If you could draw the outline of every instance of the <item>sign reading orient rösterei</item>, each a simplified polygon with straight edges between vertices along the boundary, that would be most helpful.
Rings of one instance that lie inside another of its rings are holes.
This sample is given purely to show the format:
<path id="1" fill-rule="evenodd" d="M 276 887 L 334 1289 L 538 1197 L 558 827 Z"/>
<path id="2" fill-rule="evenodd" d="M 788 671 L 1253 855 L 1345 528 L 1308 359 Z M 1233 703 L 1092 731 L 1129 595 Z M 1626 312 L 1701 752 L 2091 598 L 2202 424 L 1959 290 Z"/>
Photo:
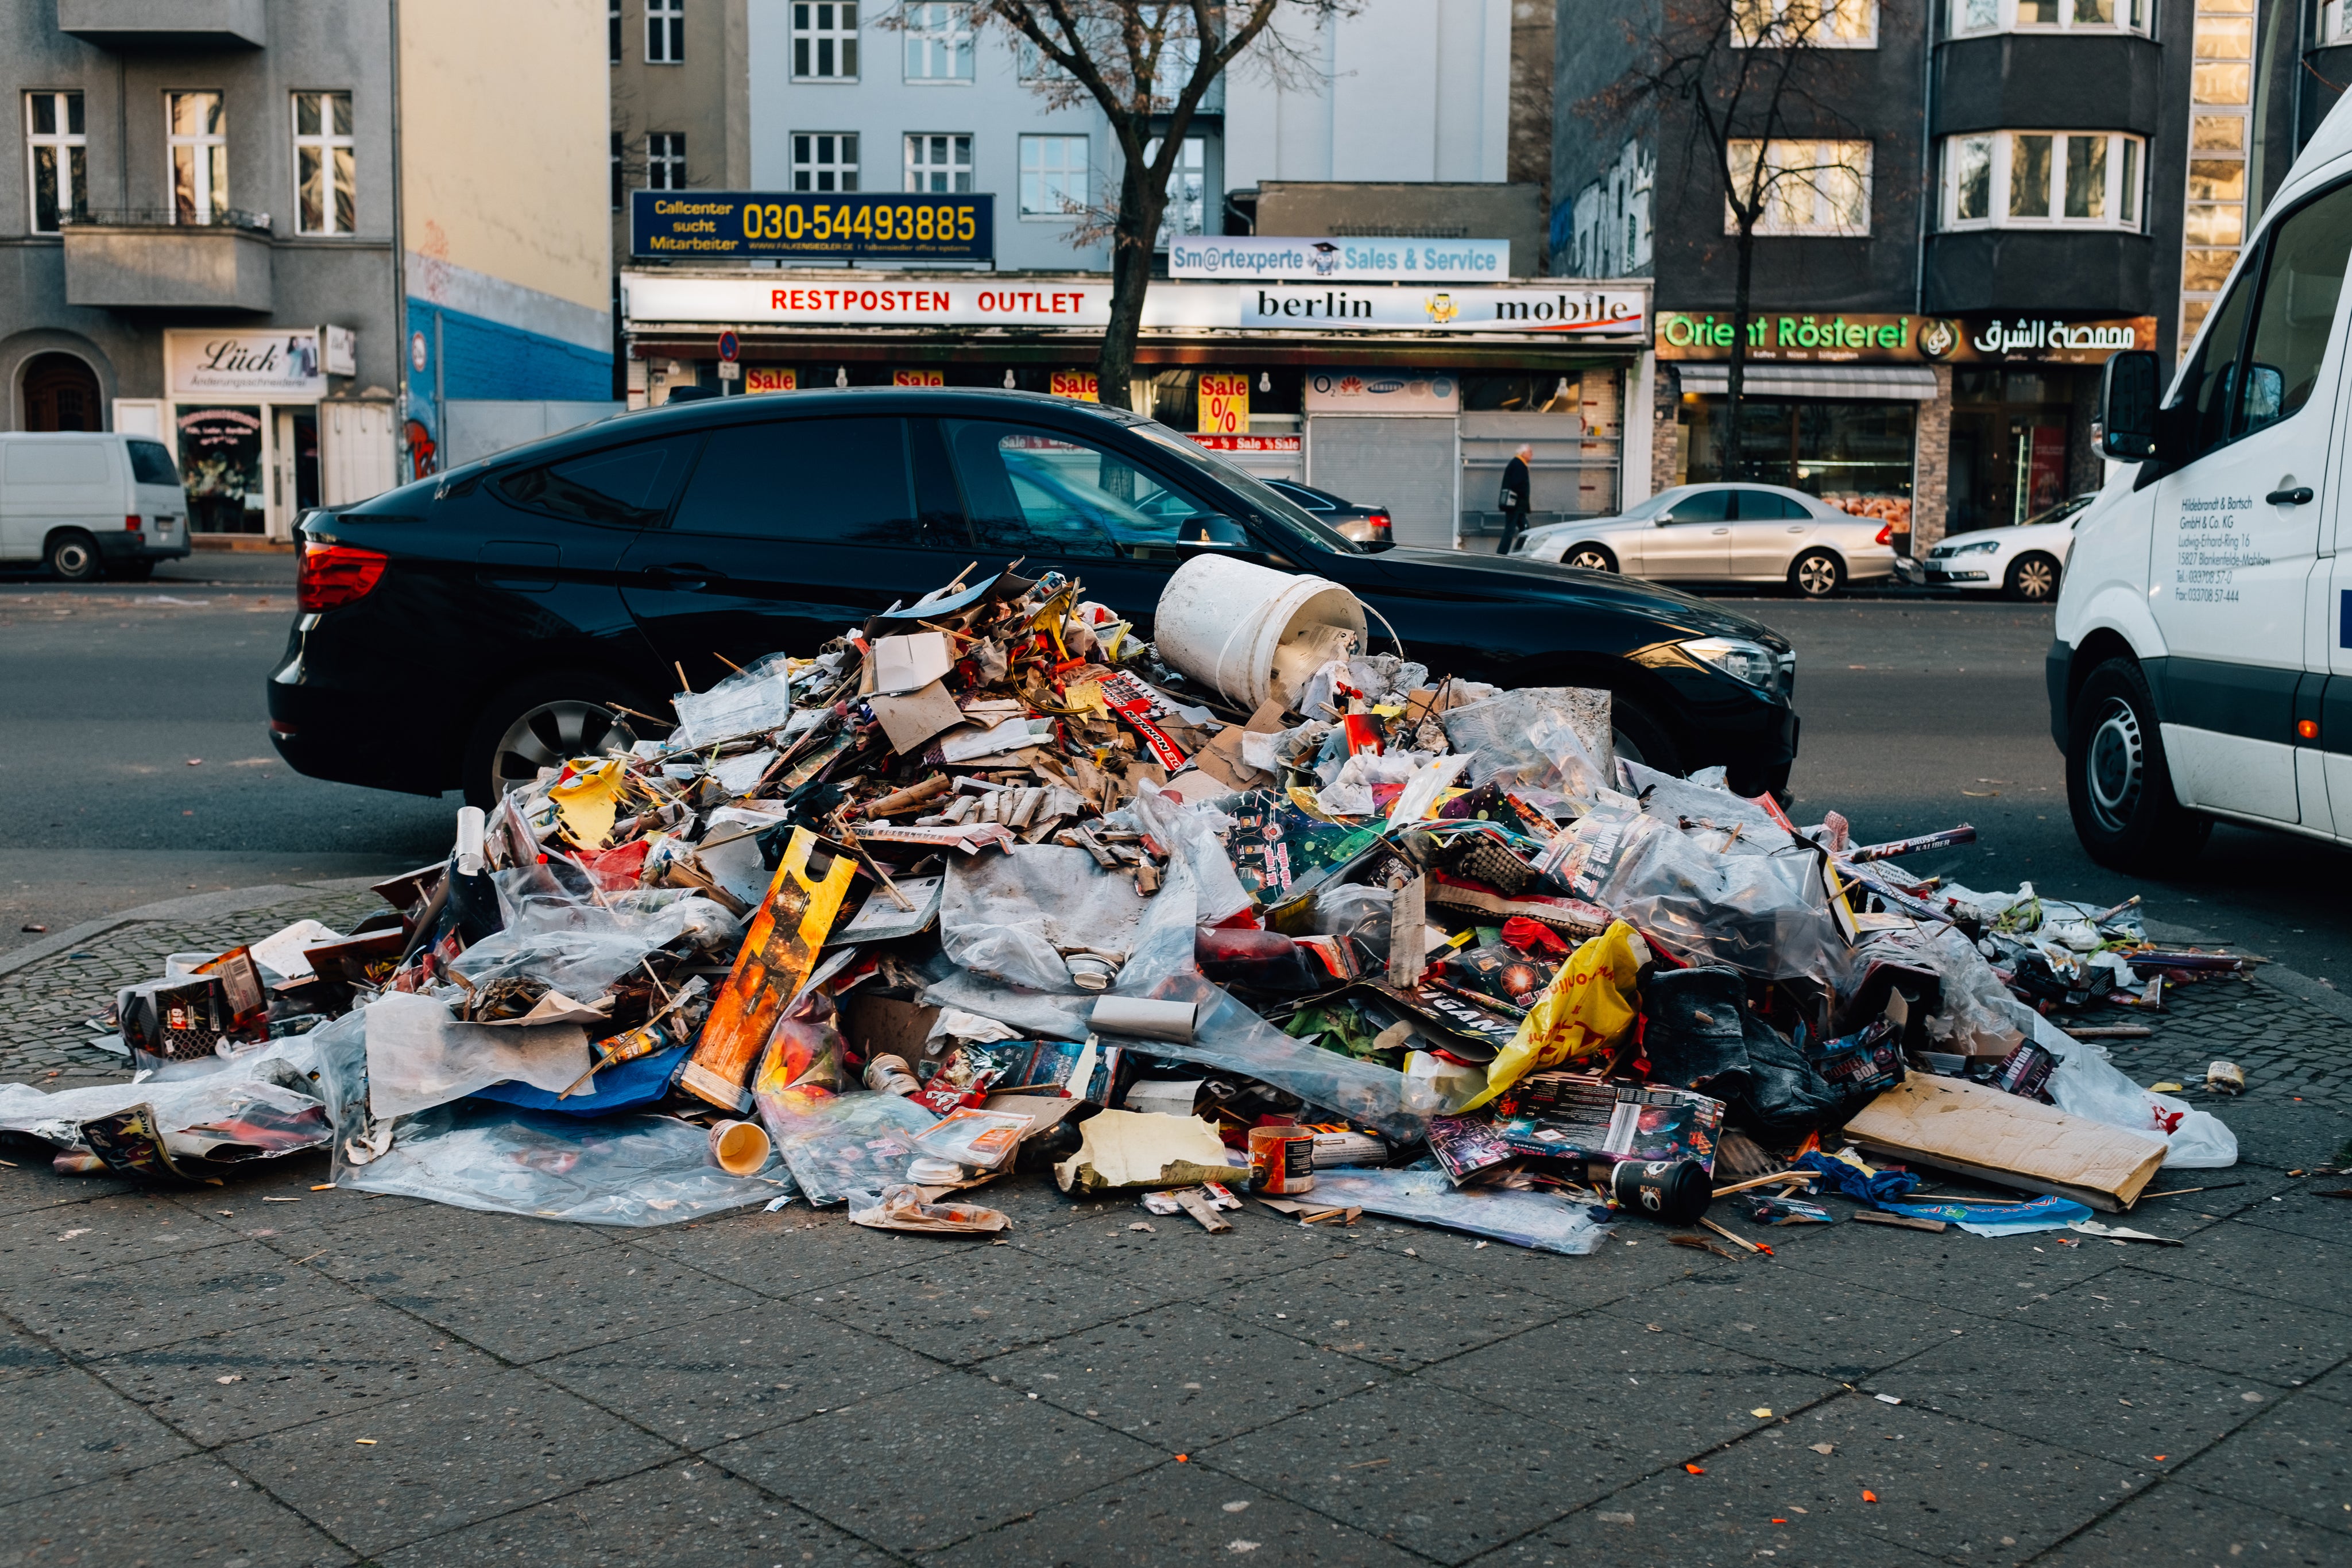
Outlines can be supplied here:
<path id="1" fill-rule="evenodd" d="M 632 255 L 677 261 L 742 259 L 992 260 L 992 194 L 757 193 L 642 190 L 632 193 Z"/>
<path id="2" fill-rule="evenodd" d="M 2072 320 L 2057 318 L 1992 319 L 1893 316 L 1826 312 L 1799 313 L 1759 310 L 1748 321 L 1748 354 L 1752 362 L 1978 362 L 2019 360 L 2056 363 L 2099 364 L 2118 350 L 2155 348 L 2158 322 L 2154 317 L 2101 320 Z M 1659 314 L 1656 352 L 1661 360 L 1727 361 L 1735 332 L 1729 314 L 1665 311 Z"/>
<path id="3" fill-rule="evenodd" d="M 1648 340 L 1647 289 L 1636 285 L 1370 287 L 1165 282 L 1153 284 L 1144 300 L 1142 325 L 1146 331 L 1245 330 L 1310 336 L 1344 332 L 1503 334 L 1639 346 Z M 1055 329 L 1097 333 L 1109 321 L 1109 280 L 1085 277 L 878 277 L 875 276 L 699 277 L 650 272 L 624 274 L 624 315 L 634 322 L 715 323 L 754 329 L 764 323 L 888 328 L 958 327 Z"/>

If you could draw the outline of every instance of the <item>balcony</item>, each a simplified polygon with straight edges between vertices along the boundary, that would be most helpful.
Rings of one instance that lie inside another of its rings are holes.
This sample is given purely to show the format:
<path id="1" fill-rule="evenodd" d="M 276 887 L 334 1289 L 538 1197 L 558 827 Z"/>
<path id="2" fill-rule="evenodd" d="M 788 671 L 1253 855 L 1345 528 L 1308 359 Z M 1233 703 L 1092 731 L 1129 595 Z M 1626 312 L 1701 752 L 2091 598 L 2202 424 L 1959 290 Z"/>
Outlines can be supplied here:
<path id="1" fill-rule="evenodd" d="M 1934 135 L 2002 128 L 2132 131 L 2147 136 L 2157 132 L 2164 90 L 2161 48 L 2148 38 L 2124 34 L 2066 37 L 2042 33 L 2014 33 L 1942 42 L 1935 57 Z"/>
<path id="2" fill-rule="evenodd" d="M 208 225 L 182 223 L 168 210 L 94 212 L 63 225 L 68 302 L 74 305 L 114 308 L 185 308 L 267 313 L 273 305 L 272 257 L 267 217 L 230 211 Z"/>
<path id="3" fill-rule="evenodd" d="M 267 40 L 265 0 L 57 0 L 59 30 L 97 47 L 118 52 L 264 47 Z"/>
<path id="4" fill-rule="evenodd" d="M 2156 246 L 2146 235 L 2112 231 L 1990 229 L 1929 235 L 1926 263 L 1926 309 L 1932 314 L 2030 312 L 2092 317 L 2134 317 L 2159 313 L 2153 281 Z"/>

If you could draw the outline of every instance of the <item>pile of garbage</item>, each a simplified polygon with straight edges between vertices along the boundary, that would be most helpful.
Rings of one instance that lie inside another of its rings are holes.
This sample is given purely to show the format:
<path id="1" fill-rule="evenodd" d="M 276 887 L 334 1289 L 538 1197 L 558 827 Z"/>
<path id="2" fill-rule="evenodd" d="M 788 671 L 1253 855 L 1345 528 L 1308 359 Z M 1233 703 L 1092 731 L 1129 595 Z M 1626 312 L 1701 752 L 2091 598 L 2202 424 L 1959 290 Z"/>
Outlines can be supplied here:
<path id="1" fill-rule="evenodd" d="M 115 1002 L 131 1081 L 53 1092 L 0 1086 L 0 1129 L 48 1141 L 58 1169 L 216 1181 L 301 1150 L 329 1149 L 335 1185 L 516 1214 L 642 1226 L 800 1199 L 882 1228 L 987 1235 L 1009 1223 L 973 1189 L 1029 1171 L 1081 1197 L 1125 1193 L 1220 1231 L 1244 1192 L 1308 1224 L 1391 1215 L 1573 1255 L 1628 1214 L 1711 1228 L 1710 1204 L 1765 1226 L 1828 1221 L 1832 1193 L 1885 1223 L 2013 1231 L 2127 1209 L 2159 1166 L 2230 1165 L 2235 1140 L 2211 1114 L 2135 1084 L 2056 1016 L 2163 1006 L 2164 987 L 2242 973 L 2243 959 L 2151 946 L 2137 910 L 1973 890 L 1902 871 L 1899 861 L 1972 840 L 1967 826 L 1898 843 L 1856 845 L 1840 816 L 1800 827 L 1771 797 L 1741 798 L 1716 768 L 1678 779 L 1615 754 L 1607 691 L 1485 686 L 1372 648 L 1361 604 L 1334 585 L 1205 555 L 1173 575 L 1149 641 L 1060 573 L 961 580 L 872 618 L 806 659 L 777 653 L 675 703 L 666 736 L 549 769 L 488 811 L 463 810 L 448 859 L 378 885 L 385 906 L 347 934 L 303 921 L 223 953 L 181 955 Z M 2040 1195 L 2005 1204 L 1909 1201 L 1926 1169 Z"/>

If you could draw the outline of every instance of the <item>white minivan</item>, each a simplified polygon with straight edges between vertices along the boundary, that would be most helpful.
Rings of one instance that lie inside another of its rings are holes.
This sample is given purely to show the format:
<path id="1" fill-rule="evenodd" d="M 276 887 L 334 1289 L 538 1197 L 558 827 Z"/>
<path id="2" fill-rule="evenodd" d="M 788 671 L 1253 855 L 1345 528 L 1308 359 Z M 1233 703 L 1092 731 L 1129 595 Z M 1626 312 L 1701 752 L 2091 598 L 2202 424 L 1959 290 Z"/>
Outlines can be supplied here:
<path id="1" fill-rule="evenodd" d="M 2217 818 L 2352 843 L 2352 476 L 2339 457 L 2352 435 L 2352 376 L 2347 376 L 2347 260 L 2352 260 L 2352 102 L 2333 110 L 2287 175 L 2164 398 L 2158 356 L 2137 350 L 2114 356 L 2103 377 L 2100 442 L 2108 458 L 2126 460 L 2075 527 L 2047 664 L 2053 736 L 2064 752 L 2070 808 L 2080 840 L 2098 862 L 2146 872 L 2194 856 Z"/>
<path id="2" fill-rule="evenodd" d="M 189 555 L 189 501 L 168 449 L 152 439 L 111 433 L 0 433 L 0 563 L 27 566 L 39 563 L 62 580 L 90 580 L 102 573 L 134 580 L 149 576 L 156 560 Z"/>

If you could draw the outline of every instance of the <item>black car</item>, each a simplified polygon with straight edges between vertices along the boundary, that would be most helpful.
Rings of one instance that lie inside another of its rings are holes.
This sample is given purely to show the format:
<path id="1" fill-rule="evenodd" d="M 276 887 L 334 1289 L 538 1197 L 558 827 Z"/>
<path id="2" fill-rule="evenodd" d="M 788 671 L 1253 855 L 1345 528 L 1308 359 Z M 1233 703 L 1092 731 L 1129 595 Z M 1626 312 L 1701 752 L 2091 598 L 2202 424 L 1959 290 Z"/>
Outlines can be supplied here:
<path id="1" fill-rule="evenodd" d="M 304 521 L 296 625 L 268 691 L 272 739 L 291 767 L 314 777 L 424 794 L 461 788 L 478 803 L 563 759 L 659 732 L 680 669 L 696 690 L 777 649 L 807 654 L 874 613 L 949 582 L 969 570 L 1063 570 L 1146 633 L 1168 575 L 1191 555 L 1214 550 L 1323 577 L 1354 591 L 1373 612 L 1375 649 L 1393 636 L 1433 672 L 1510 685 L 1568 685 L 1612 688 L 1621 751 L 1674 771 L 1721 762 L 1743 792 L 1785 789 L 1797 745 L 1793 657 L 1779 634 L 1737 612 L 1652 583 L 1513 559 L 1357 545 L 1330 531 L 1263 484 L 1157 423 L 1123 411 L 1015 392 L 856 389 L 705 402 L 616 416 Z"/>
<path id="2" fill-rule="evenodd" d="M 1392 538 L 1392 517 L 1387 506 L 1369 506 L 1351 502 L 1332 493 L 1292 480 L 1269 478 L 1265 484 L 1322 523 L 1356 543 L 1389 543 Z"/>

